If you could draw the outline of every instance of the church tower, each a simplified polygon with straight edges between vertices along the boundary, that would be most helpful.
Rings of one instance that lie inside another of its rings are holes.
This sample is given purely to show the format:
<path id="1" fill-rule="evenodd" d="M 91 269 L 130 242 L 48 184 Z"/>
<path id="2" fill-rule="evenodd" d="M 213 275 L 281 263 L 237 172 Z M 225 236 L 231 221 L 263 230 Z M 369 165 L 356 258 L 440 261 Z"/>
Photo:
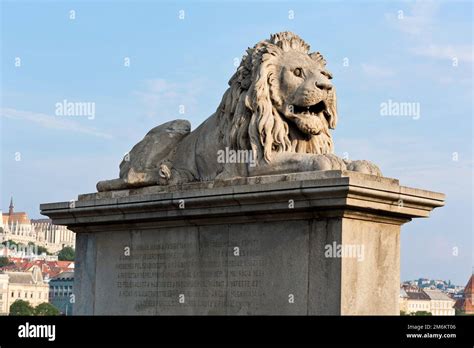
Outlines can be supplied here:
<path id="1" fill-rule="evenodd" d="M 12 196 L 11 199 L 9 209 L 9 214 L 10 216 L 13 215 L 14 211 L 13 198 Z"/>

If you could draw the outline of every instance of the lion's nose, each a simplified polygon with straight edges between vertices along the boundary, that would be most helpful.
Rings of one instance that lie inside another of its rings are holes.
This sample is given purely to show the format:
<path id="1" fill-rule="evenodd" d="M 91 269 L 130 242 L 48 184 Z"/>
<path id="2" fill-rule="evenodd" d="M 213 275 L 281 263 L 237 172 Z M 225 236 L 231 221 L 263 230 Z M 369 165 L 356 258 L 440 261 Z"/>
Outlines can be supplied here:
<path id="1" fill-rule="evenodd" d="M 332 89 L 332 85 L 329 83 L 321 81 L 316 81 L 315 83 L 316 87 L 320 88 L 321 89 L 330 90 Z"/>

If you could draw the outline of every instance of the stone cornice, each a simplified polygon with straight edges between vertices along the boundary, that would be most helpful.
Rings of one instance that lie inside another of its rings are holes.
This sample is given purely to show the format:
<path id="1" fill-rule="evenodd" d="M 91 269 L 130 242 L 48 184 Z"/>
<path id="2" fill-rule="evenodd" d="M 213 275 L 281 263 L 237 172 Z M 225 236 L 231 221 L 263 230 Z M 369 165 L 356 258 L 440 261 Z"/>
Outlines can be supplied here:
<path id="1" fill-rule="evenodd" d="M 238 179 L 216 182 L 193 183 L 174 187 L 155 186 L 129 190 L 96 193 L 81 195 L 77 201 L 41 204 L 41 213 L 51 218 L 54 224 L 66 225 L 76 232 L 94 231 L 94 225 L 100 225 L 107 222 L 111 228 L 119 229 L 139 221 L 141 226 L 149 224 L 151 228 L 196 224 L 237 223 L 267 220 L 288 220 L 300 218 L 304 216 L 319 217 L 344 217 L 348 218 L 377 220 L 386 223 L 401 224 L 417 217 L 428 217 L 431 210 L 444 205 L 445 194 L 400 186 L 398 180 L 368 175 L 347 171 L 326 171 L 276 175 Z M 292 200 L 293 208 L 289 207 Z"/>

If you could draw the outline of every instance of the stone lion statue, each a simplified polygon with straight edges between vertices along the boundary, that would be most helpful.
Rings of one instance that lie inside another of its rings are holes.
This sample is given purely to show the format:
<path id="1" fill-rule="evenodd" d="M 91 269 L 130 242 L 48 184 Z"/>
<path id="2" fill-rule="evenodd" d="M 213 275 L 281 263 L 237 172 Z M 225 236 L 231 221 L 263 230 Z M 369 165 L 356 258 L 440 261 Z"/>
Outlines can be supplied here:
<path id="1" fill-rule="evenodd" d="M 190 123 L 185 120 L 175 120 L 154 128 L 126 155 L 120 166 L 119 179 L 100 181 L 97 185 L 98 191 L 103 191 L 153 185 L 171 185 L 194 181 L 224 180 L 229 178 L 308 171 L 333 170 L 348 170 L 381 176 L 380 168 L 367 161 L 354 161 L 344 160 L 333 154 L 334 148 L 330 130 L 335 128 L 337 123 L 336 90 L 331 82 L 332 75 L 326 68 L 326 62 L 320 52 L 310 53 L 310 46 L 294 33 L 282 32 L 273 35 L 267 40 L 261 41 L 248 50 L 236 72 L 229 81 L 229 87 L 215 113 L 191 133 Z"/>

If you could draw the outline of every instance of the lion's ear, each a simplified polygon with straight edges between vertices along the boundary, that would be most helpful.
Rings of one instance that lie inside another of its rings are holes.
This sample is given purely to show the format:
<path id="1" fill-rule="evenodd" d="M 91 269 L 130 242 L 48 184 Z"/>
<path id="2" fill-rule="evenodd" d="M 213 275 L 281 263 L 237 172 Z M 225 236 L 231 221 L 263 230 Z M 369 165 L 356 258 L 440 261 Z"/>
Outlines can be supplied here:
<path id="1" fill-rule="evenodd" d="M 337 124 L 337 120 L 338 116 L 337 111 L 337 105 L 336 92 L 334 86 L 328 93 L 327 102 L 328 116 L 328 120 L 329 126 L 331 129 L 335 129 Z"/>

